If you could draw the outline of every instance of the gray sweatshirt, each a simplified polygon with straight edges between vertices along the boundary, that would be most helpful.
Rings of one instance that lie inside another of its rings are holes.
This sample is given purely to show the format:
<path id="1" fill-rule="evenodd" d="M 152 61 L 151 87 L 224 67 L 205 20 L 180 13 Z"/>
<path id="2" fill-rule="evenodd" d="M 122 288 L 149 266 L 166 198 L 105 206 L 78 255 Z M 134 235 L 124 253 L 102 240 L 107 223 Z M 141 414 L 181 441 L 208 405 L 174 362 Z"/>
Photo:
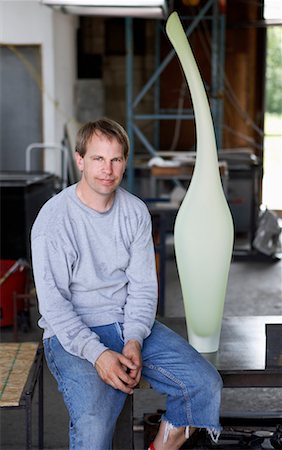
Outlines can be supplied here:
<path id="1" fill-rule="evenodd" d="M 94 363 L 99 356 L 107 348 L 99 341 L 99 337 L 88 327 L 111 324 L 117 322 L 124 323 L 124 342 L 135 338 L 142 346 L 143 341 L 150 333 L 155 317 L 157 301 L 157 284 L 154 251 L 151 233 L 151 218 L 145 205 L 141 200 L 119 187 L 116 192 L 114 202 L 110 210 L 104 213 L 100 213 L 84 205 L 76 195 L 76 185 L 72 185 L 51 199 L 42 207 L 32 228 L 31 238 L 33 270 L 41 317 L 38 325 L 44 329 L 43 339 L 56 335 L 66 351 Z"/>

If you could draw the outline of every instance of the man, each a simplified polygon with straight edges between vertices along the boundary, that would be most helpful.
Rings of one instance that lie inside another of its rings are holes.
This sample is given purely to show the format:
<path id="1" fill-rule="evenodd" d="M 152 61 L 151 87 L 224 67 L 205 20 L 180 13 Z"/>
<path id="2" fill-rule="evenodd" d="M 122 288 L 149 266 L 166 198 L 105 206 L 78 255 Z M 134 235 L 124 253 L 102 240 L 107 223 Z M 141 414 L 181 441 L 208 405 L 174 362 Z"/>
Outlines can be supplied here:
<path id="1" fill-rule="evenodd" d="M 220 433 L 219 410 L 222 383 L 217 371 L 182 338 L 155 320 L 157 300 L 157 282 L 149 212 L 142 201 L 119 186 L 126 168 L 129 149 L 128 137 L 124 129 L 114 121 L 105 118 L 85 125 L 78 132 L 75 158 L 82 175 L 78 183 L 67 188 L 46 203 L 41 210 L 32 228 L 32 249 L 33 269 L 41 316 L 39 324 L 44 330 L 43 338 L 46 358 L 50 369 L 57 381 L 70 416 L 70 449 L 75 450 L 110 450 L 115 424 L 124 404 L 127 394 L 132 394 L 142 375 L 157 391 L 167 394 L 167 408 L 157 436 L 151 445 L 151 449 L 174 450 L 179 448 L 196 428 L 206 428 L 215 440 Z"/>

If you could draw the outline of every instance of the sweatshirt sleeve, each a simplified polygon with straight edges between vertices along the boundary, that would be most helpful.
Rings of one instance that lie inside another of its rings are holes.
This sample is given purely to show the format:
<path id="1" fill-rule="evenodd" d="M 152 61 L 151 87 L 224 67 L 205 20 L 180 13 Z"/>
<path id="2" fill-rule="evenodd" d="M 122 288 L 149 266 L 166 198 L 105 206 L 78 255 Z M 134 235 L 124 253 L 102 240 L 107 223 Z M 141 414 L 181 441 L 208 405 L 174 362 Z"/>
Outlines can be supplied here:
<path id="1" fill-rule="evenodd" d="M 128 282 L 128 291 L 127 300 L 124 309 L 124 337 L 125 343 L 131 339 L 137 340 L 142 345 L 145 338 L 149 336 L 155 319 L 157 305 L 158 287 L 157 283 L 155 255 L 152 236 L 151 216 L 146 208 L 138 226 L 137 232 L 131 245 L 130 250 L 130 262 L 126 271 Z"/>
<path id="2" fill-rule="evenodd" d="M 103 351 L 108 350 L 100 341 L 96 333 L 92 332 L 88 326 L 86 326 L 77 314 L 72 306 L 70 288 L 72 268 L 75 260 L 75 255 L 73 250 L 67 251 L 68 246 L 64 245 L 64 241 L 58 236 L 53 238 L 47 238 L 46 235 L 37 235 L 36 237 L 32 235 L 31 243 L 33 272 L 38 300 L 40 313 L 49 326 L 53 331 L 66 351 L 76 356 L 86 359 L 93 364 Z"/>

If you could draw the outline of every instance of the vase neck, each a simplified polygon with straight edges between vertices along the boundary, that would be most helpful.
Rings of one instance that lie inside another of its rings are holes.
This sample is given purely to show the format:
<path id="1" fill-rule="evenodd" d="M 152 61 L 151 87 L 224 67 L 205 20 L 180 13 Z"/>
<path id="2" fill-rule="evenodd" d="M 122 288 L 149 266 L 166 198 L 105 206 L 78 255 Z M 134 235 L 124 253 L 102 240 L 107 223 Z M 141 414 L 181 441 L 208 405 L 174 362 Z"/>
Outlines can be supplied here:
<path id="1" fill-rule="evenodd" d="M 196 131 L 196 157 L 194 173 L 195 177 L 199 177 L 197 176 L 200 175 L 210 180 L 216 182 L 216 180 L 221 183 L 219 171 L 217 150 L 214 131 L 211 115 L 207 113 L 207 109 L 198 108 L 199 105 L 195 105 Z M 205 124 L 203 129 L 200 124 Z"/>

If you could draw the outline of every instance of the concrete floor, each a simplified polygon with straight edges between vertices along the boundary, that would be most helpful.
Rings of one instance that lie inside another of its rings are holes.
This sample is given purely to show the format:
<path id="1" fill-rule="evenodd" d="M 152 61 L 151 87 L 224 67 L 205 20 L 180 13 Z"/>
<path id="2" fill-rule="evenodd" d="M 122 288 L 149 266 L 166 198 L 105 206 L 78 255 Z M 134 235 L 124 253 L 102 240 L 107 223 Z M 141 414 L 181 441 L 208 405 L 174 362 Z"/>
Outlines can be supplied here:
<path id="1" fill-rule="evenodd" d="M 233 261 L 231 266 L 224 312 L 224 316 L 267 315 L 282 315 L 282 261 L 273 262 L 274 261 Z M 57 391 L 56 384 L 45 365 L 44 373 L 45 423 L 44 441 L 46 449 L 66 450 L 68 446 L 68 419 L 65 407 L 60 395 Z M 226 410 L 242 410 L 242 403 L 245 411 L 263 410 L 281 410 L 282 400 L 282 389 L 235 389 L 223 389 L 222 413 Z M 9 411 L 1 411 L 1 442 L 0 449 L 5 450 L 24 450 L 24 411 Z M 142 430 L 144 413 L 154 413 L 158 409 L 165 409 L 165 398 L 150 390 L 139 390 L 134 395 L 134 415 L 136 424 L 135 441 L 135 450 L 143 449 L 143 434 Z M 168 245 L 166 272 L 166 317 L 184 317 L 184 311 L 172 246 Z M 37 315 L 36 308 L 32 308 L 32 329 L 27 333 L 20 333 L 20 341 L 40 340 L 41 333 L 36 324 Z M 2 332 L 2 341 L 13 341 L 12 329 L 4 328 Z M 37 399 L 35 395 L 35 406 L 33 410 L 34 428 L 33 426 L 34 442 L 36 442 L 37 426 L 36 422 L 37 410 L 36 405 Z"/>

